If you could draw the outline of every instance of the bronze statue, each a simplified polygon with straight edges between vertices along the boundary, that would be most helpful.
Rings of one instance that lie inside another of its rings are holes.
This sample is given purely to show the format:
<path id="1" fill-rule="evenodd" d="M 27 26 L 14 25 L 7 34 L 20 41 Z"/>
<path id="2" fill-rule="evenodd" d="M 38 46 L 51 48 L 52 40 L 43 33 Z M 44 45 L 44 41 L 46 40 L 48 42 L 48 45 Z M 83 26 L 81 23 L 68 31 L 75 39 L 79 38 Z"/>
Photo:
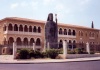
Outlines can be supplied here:
<path id="1" fill-rule="evenodd" d="M 50 48 L 58 48 L 58 30 L 57 23 L 57 19 L 56 17 L 56 22 L 53 21 L 53 14 L 51 12 L 48 16 L 47 21 L 45 27 L 45 34 L 46 46 L 47 48 L 47 43 L 49 43 Z"/>

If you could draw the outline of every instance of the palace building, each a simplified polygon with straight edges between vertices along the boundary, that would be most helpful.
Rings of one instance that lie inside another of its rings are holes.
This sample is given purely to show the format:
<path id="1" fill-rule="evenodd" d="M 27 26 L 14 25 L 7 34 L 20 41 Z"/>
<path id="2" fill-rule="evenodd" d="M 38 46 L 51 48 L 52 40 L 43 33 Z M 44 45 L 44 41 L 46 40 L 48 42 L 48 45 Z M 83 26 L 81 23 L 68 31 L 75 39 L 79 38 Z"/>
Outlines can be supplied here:
<path id="1" fill-rule="evenodd" d="M 17 47 L 20 48 L 32 48 L 33 43 L 35 43 L 35 48 L 39 50 L 43 50 L 44 49 L 45 37 L 45 25 L 46 21 L 35 20 L 31 19 L 24 18 L 14 17 L 6 17 L 8 18 L 1 19 L 0 22 L 0 46 L 1 44 L 0 48 L 0 52 L 2 48 L 3 47 L 7 46 L 8 48 L 12 48 L 13 44 L 13 42 L 16 42 Z M 70 45 L 69 43 L 69 48 L 71 48 L 71 49 L 76 47 L 75 43 L 85 43 L 85 45 L 88 41 L 89 44 L 93 44 L 98 45 L 100 44 L 100 30 L 98 29 L 94 29 L 93 22 L 92 25 L 91 29 L 90 27 L 88 27 L 80 26 L 67 24 L 59 23 L 58 24 L 58 38 L 59 48 L 62 47 L 62 42 L 64 41 L 68 41 L 66 42 L 71 43 Z M 75 45 L 72 45 L 73 44 Z"/>

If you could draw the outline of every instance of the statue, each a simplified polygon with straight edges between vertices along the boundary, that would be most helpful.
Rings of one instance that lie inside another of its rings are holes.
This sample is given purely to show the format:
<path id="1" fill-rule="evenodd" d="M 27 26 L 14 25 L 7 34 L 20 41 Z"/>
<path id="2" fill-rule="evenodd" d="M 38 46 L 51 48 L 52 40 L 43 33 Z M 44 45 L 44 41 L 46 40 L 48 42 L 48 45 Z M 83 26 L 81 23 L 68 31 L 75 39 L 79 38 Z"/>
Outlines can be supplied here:
<path id="1" fill-rule="evenodd" d="M 51 12 L 48 16 L 47 21 L 45 27 L 45 34 L 46 46 L 47 48 L 47 43 L 49 43 L 50 48 L 58 48 L 58 30 L 57 23 L 57 19 L 56 17 L 56 22 L 53 21 L 53 14 Z M 57 15 L 56 14 L 56 16 L 57 16 Z"/>

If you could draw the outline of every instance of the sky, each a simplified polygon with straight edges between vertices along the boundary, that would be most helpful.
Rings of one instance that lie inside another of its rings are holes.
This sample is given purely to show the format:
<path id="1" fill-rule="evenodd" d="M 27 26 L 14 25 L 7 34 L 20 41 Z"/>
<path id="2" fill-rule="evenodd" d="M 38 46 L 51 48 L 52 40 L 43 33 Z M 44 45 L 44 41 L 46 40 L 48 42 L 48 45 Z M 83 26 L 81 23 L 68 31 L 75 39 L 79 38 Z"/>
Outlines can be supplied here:
<path id="1" fill-rule="evenodd" d="M 92 20 L 94 23 L 94 28 L 99 29 L 100 29 L 100 17 L 99 19 L 100 15 L 100 0 L 0 0 L 0 19 L 2 19 L 8 17 L 19 17 L 33 19 L 46 21 L 49 13 L 57 14 L 59 24 L 60 23 L 69 24 L 82 26 L 91 27 Z"/>

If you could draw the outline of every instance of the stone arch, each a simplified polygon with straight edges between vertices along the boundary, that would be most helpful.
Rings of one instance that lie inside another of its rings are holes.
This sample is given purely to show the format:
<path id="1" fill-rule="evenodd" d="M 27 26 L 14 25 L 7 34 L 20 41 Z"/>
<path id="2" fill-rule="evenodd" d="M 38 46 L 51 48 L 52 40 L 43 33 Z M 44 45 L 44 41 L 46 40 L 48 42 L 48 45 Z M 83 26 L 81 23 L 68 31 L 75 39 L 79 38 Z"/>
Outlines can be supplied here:
<path id="1" fill-rule="evenodd" d="M 24 27 L 24 32 L 28 32 L 28 26 L 26 24 Z"/>
<path id="2" fill-rule="evenodd" d="M 69 41 L 68 44 L 69 42 L 68 47 L 70 49 L 72 49 L 72 41 L 70 39 Z"/>
<path id="3" fill-rule="evenodd" d="M 33 44 L 34 42 L 35 44 L 34 38 L 32 38 L 31 37 L 30 42 L 31 47 Z"/>
<path id="4" fill-rule="evenodd" d="M 81 36 L 83 36 L 83 31 L 81 31 Z"/>
<path id="5" fill-rule="evenodd" d="M 13 37 L 9 37 L 8 41 L 8 45 L 11 46 L 13 46 L 14 38 Z"/>
<path id="6" fill-rule="evenodd" d="M 67 29 L 64 29 L 64 35 L 67 35 Z"/>
<path id="7" fill-rule="evenodd" d="M 33 31 L 34 32 L 38 31 L 37 30 L 36 26 L 34 26 Z"/>
<path id="8" fill-rule="evenodd" d="M 29 26 L 29 32 L 32 32 L 32 26 Z"/>
<path id="9" fill-rule="evenodd" d="M 13 31 L 13 27 L 11 23 L 8 25 L 8 30 L 11 31 Z"/>
<path id="10" fill-rule="evenodd" d="M 76 35 L 76 31 L 74 29 L 73 31 L 73 36 L 75 36 Z"/>
<path id="11" fill-rule="evenodd" d="M 71 35 L 71 29 L 68 30 L 68 35 Z"/>
<path id="12" fill-rule="evenodd" d="M 24 46 L 28 46 L 28 39 L 26 38 L 23 39 L 23 44 Z"/>
<path id="13" fill-rule="evenodd" d="M 63 48 L 63 41 L 61 39 L 59 42 L 59 49 L 62 48 Z"/>
<path id="14" fill-rule="evenodd" d="M 41 41 L 40 38 L 37 38 L 36 42 L 36 46 L 40 46 L 41 45 Z"/>
<path id="15" fill-rule="evenodd" d="M 16 40 L 16 44 L 21 46 L 22 44 L 21 38 L 19 36 Z"/>
<path id="16" fill-rule="evenodd" d="M 81 31 L 79 31 L 79 36 L 81 36 Z"/>
<path id="17" fill-rule="evenodd" d="M 73 48 L 76 48 L 76 41 L 74 39 L 73 44 Z"/>
<path id="18" fill-rule="evenodd" d="M 18 25 L 16 23 L 14 26 L 14 31 L 18 31 Z"/>
<path id="19" fill-rule="evenodd" d="M 59 34 L 62 34 L 63 32 L 61 27 L 59 30 Z"/>
<path id="20" fill-rule="evenodd" d="M 19 31 L 23 31 L 23 26 L 21 24 L 19 27 Z"/>
<path id="21" fill-rule="evenodd" d="M 41 33 L 41 27 L 38 27 L 38 33 Z"/>

